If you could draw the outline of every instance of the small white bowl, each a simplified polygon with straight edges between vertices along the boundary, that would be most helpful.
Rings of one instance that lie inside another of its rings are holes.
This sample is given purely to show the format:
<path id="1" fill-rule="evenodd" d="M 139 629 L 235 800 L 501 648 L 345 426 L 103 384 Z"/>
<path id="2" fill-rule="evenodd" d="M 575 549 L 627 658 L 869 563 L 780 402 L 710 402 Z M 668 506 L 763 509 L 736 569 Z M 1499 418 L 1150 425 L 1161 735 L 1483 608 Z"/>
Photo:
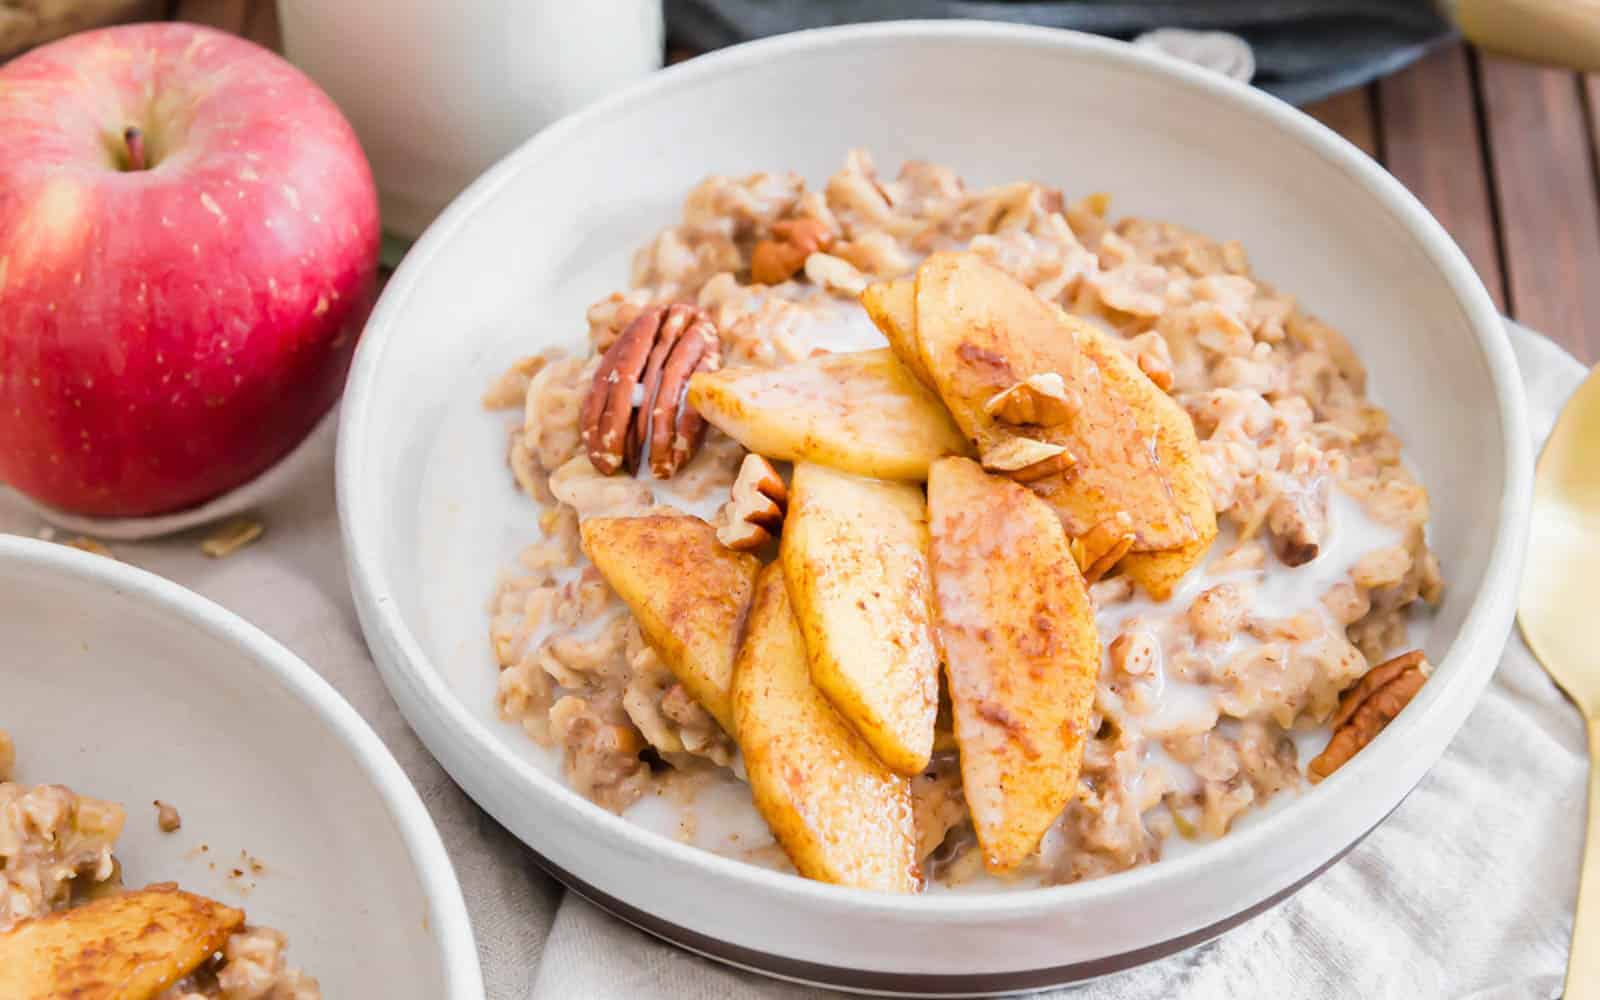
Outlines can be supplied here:
<path id="1" fill-rule="evenodd" d="M 1308 116 L 1247 87 L 1141 49 L 1069 32 L 942 21 L 852 27 L 789 35 L 697 58 L 546 130 L 484 176 L 424 235 L 388 286 L 364 335 L 344 402 L 338 464 L 340 512 L 358 611 L 385 679 L 411 724 L 457 782 L 569 883 L 629 920 L 698 951 L 769 973 L 855 989 L 956 994 L 1036 988 L 1100 975 L 1195 945 L 1273 904 L 1331 864 L 1388 814 L 1440 755 L 1490 678 L 1512 620 L 1532 470 L 1521 386 L 1498 314 L 1463 255 L 1421 205 L 1381 168 Z M 814 883 L 724 859 L 642 830 L 581 799 L 519 729 L 496 720 L 484 608 L 496 569 L 536 536 L 531 505 L 512 491 L 504 462 L 504 415 L 484 415 L 477 401 L 491 377 L 523 353 L 582 342 L 584 306 L 627 283 L 629 252 L 675 216 L 686 191 L 706 174 L 796 168 L 816 184 L 838 168 L 848 147 L 866 146 L 891 173 L 904 157 L 949 164 L 976 185 L 1035 179 L 1077 194 L 1111 191 L 1116 209 L 1242 240 L 1259 272 L 1353 340 L 1435 503 L 1431 538 L 1450 583 L 1427 640 L 1435 677 L 1393 725 L 1336 776 L 1198 851 L 1093 882 L 1009 893 L 890 897 Z"/>
<path id="2" fill-rule="evenodd" d="M 15 740 L 19 781 L 66 785 L 82 794 L 123 803 L 128 818 L 117 852 L 129 887 L 167 880 L 245 910 L 249 920 L 287 933 L 290 962 L 319 979 L 325 996 L 433 1000 L 481 1000 L 483 990 L 475 945 L 454 870 L 426 809 L 393 757 L 369 726 L 323 679 L 267 635 L 202 597 L 145 571 L 59 545 L 0 534 L 0 724 Z M 177 806 L 183 826 L 171 835 L 158 832 L 153 799 Z"/>

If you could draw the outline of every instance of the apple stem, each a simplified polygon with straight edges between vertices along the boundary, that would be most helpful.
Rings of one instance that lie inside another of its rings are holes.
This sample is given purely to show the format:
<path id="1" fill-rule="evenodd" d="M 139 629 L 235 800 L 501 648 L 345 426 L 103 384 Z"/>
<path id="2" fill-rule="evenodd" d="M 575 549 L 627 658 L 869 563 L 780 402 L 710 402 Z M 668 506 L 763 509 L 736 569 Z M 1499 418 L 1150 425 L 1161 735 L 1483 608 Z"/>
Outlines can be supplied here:
<path id="1" fill-rule="evenodd" d="M 123 136 L 127 152 L 128 170 L 133 171 L 141 171 L 146 169 L 146 155 L 144 137 L 141 129 L 136 126 L 127 126 L 124 131 Z"/>

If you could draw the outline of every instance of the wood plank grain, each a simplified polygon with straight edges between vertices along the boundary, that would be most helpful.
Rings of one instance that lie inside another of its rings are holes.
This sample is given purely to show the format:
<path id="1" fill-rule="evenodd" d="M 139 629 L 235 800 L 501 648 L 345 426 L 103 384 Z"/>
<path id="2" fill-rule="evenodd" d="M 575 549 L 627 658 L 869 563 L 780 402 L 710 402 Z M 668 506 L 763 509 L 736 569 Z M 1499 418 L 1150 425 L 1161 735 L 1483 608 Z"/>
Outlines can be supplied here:
<path id="1" fill-rule="evenodd" d="M 1496 223 L 1477 112 L 1469 54 L 1463 46 L 1448 46 L 1378 84 L 1378 102 L 1386 166 L 1439 220 L 1465 252 L 1499 308 L 1505 309 L 1504 273 L 1496 240 Z"/>
<path id="2" fill-rule="evenodd" d="M 1588 330 L 1588 322 L 1600 316 L 1600 205 L 1597 201 L 1592 150 L 1577 76 L 1569 71 L 1545 69 L 1486 55 L 1481 57 L 1481 77 L 1494 185 L 1500 209 L 1508 296 L 1512 316 L 1552 337 L 1588 364 L 1600 357 L 1600 332 Z"/>
<path id="3" fill-rule="evenodd" d="M 1379 138 L 1371 88 L 1367 87 L 1342 92 L 1307 106 L 1304 110 L 1372 157 L 1378 158 L 1380 153 Z"/>

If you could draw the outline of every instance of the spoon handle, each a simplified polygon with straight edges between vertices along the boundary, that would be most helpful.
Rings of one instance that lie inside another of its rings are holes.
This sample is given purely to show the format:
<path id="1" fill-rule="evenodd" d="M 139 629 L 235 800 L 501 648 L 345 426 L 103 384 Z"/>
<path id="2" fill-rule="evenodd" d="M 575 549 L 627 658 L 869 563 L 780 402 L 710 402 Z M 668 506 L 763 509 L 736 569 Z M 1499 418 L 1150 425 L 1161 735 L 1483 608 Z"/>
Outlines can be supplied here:
<path id="1" fill-rule="evenodd" d="M 1467 39 L 1491 51 L 1541 64 L 1585 70 L 1600 69 L 1600 4 L 1593 0 L 1443 0 L 1439 4 L 1447 19 L 1453 21 Z"/>
<path id="2" fill-rule="evenodd" d="M 1565 1000 L 1593 1000 L 1600 997 L 1600 717 L 1587 722 L 1590 755 L 1588 799 L 1588 820 L 1583 866 L 1579 889 L 1565 989 Z"/>

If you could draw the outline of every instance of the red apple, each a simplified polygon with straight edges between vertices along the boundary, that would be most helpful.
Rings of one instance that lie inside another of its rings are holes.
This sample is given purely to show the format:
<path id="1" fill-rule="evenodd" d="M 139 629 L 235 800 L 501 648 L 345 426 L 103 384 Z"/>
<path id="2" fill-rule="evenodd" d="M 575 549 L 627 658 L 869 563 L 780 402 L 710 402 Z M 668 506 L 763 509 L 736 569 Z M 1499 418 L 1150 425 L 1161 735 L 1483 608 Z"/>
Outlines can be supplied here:
<path id="1" fill-rule="evenodd" d="M 162 22 L 87 32 L 47 45 L 0 67 L 0 480 L 45 504 L 82 515 L 141 516 L 190 507 L 250 480 L 291 450 L 335 403 L 375 290 L 380 234 L 375 186 L 356 137 L 334 104 L 315 84 L 275 54 L 244 40 L 192 25 Z"/>

